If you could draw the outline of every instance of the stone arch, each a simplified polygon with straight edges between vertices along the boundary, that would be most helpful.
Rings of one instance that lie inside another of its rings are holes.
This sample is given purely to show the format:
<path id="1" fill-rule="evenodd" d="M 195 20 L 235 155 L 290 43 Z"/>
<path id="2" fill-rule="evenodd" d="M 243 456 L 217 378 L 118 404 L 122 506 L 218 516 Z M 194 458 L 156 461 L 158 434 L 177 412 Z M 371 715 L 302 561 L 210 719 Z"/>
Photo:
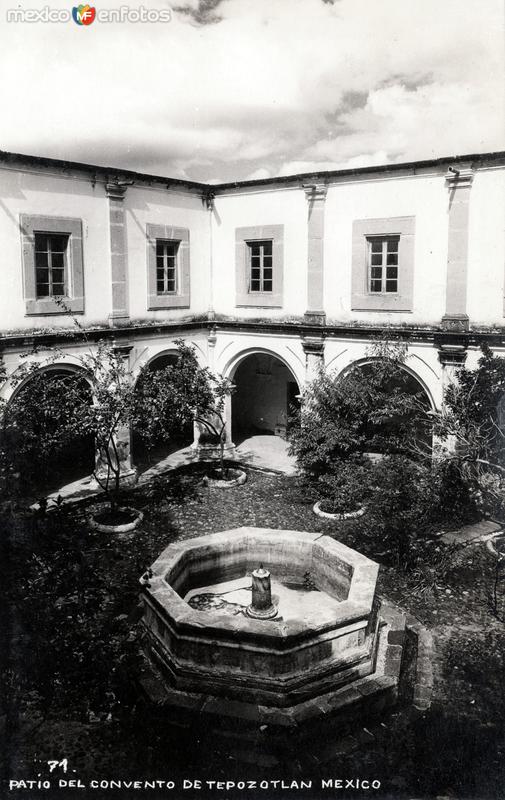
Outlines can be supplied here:
<path id="1" fill-rule="evenodd" d="M 428 387 L 416 371 L 408 365 L 404 363 L 399 365 L 399 369 L 408 376 L 409 382 L 402 387 L 404 391 L 409 392 L 410 388 L 413 395 L 418 395 L 422 407 L 427 412 L 436 411 L 436 405 L 432 394 Z M 357 367 L 365 369 L 367 366 L 380 359 L 368 356 L 356 359 L 347 363 L 345 367 L 338 373 L 339 377 L 345 378 L 345 375 L 353 368 Z M 424 427 L 418 427 L 417 440 L 419 443 L 423 442 L 430 450 L 433 445 L 431 436 L 425 435 Z M 385 426 L 382 435 L 388 436 L 387 429 L 389 427 L 394 428 L 394 422 Z M 404 424 L 406 418 L 404 416 L 401 423 Z"/>
<path id="2" fill-rule="evenodd" d="M 401 365 L 400 369 L 407 373 L 420 387 L 424 392 L 428 401 L 431 410 L 436 410 L 436 404 L 432 392 L 427 384 L 419 374 L 419 373 L 407 364 L 405 363 Z M 365 366 L 378 359 L 374 357 L 363 357 L 348 362 L 338 373 L 338 374 L 343 376 L 352 368 L 356 366 Z"/>
<path id="3" fill-rule="evenodd" d="M 43 414 L 44 403 L 55 403 L 64 391 L 68 399 L 70 387 L 56 384 L 71 375 L 76 377 L 76 389 L 82 401 L 91 405 L 93 400 L 91 379 L 84 368 L 71 362 L 63 361 L 40 365 L 36 370 L 28 373 L 18 384 L 13 386 L 7 402 L 6 416 L 5 443 L 7 451 L 11 453 L 14 469 L 21 470 L 21 481 L 41 490 L 52 490 L 91 474 L 95 465 L 95 444 L 92 436 L 78 433 L 70 435 L 65 420 L 52 413 Z M 41 455 L 41 449 L 37 447 L 37 440 L 47 433 L 53 438 L 51 449 L 54 453 L 49 464 Z M 28 462 L 26 455 L 30 447 L 34 451 Z M 59 436 L 63 440 L 60 448 L 58 441 Z"/>
<path id="4" fill-rule="evenodd" d="M 146 446 L 136 430 L 132 429 L 132 455 L 134 463 L 142 469 L 162 460 L 174 452 L 190 445 L 193 441 L 193 424 L 191 421 L 171 443 L 161 442 L 150 450 Z M 175 344 L 151 355 L 142 366 L 142 371 L 137 374 L 135 386 L 139 388 L 143 371 L 155 372 L 168 366 L 172 366 L 177 362 L 178 352 Z"/>
<path id="5" fill-rule="evenodd" d="M 270 434 L 286 437 L 293 406 L 297 406 L 297 401 L 301 388 L 298 378 L 287 360 L 277 353 L 265 348 L 253 347 L 234 356 L 229 362 L 224 374 L 234 382 L 235 390 L 231 398 L 231 434 L 234 442 L 251 435 Z"/>

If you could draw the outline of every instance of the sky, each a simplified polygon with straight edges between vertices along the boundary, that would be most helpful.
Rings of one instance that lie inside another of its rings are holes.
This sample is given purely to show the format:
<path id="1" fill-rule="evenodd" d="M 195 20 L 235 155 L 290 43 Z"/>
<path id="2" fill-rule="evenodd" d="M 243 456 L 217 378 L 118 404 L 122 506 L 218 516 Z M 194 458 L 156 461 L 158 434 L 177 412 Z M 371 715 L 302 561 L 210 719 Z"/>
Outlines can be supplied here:
<path id="1" fill-rule="evenodd" d="M 172 10 L 168 22 L 77 23 L 7 22 L 8 9 L 71 9 L 73 0 L 0 0 L 0 149 L 130 169 L 173 177 L 212 182 L 270 177 L 309 171 L 363 166 L 505 149 L 505 5 L 502 0 L 173 0 L 129 0 L 129 9 Z M 124 0 L 96 1 L 95 10 L 125 7 Z"/>

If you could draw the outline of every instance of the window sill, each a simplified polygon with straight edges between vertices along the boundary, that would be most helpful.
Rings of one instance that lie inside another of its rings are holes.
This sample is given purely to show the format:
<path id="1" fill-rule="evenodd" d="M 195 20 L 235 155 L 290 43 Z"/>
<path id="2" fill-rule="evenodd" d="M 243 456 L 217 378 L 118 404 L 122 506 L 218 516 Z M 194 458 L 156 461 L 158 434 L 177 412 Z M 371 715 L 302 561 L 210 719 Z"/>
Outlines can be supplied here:
<path id="1" fill-rule="evenodd" d="M 412 312 L 413 308 L 411 298 L 400 294 L 376 293 L 371 294 L 353 295 L 351 307 L 353 311 L 375 311 Z"/>
<path id="2" fill-rule="evenodd" d="M 84 313 L 84 297 L 77 298 L 62 298 L 62 302 L 65 306 L 64 308 L 52 298 L 42 299 L 30 299 L 26 300 L 26 309 L 25 316 L 36 315 L 51 315 L 80 314 Z"/>
<path id="3" fill-rule="evenodd" d="M 235 303 L 236 307 L 250 307 L 279 308 L 283 308 L 283 299 L 280 294 L 256 292 L 238 296 Z"/>
<path id="4" fill-rule="evenodd" d="M 171 308 L 190 308 L 190 299 L 189 295 L 156 295 L 148 294 L 148 310 L 157 310 Z"/>

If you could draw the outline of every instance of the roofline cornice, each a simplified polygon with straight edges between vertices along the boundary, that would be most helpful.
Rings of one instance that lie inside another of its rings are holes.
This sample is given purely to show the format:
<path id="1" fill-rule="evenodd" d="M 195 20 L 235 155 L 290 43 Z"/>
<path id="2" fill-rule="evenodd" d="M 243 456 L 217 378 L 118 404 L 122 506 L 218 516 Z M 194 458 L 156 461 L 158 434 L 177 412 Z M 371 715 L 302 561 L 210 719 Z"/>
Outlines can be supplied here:
<path id="1" fill-rule="evenodd" d="M 14 168 L 19 165 L 35 168 L 58 170 L 64 173 L 73 172 L 89 173 L 92 179 L 107 182 L 119 179 L 161 185 L 168 189 L 186 188 L 199 194 L 204 198 L 235 190 L 265 187 L 279 185 L 301 187 L 309 181 L 330 183 L 345 178 L 373 176 L 390 176 L 396 173 L 407 172 L 414 174 L 422 170 L 439 170 L 445 172 L 450 164 L 471 163 L 475 169 L 479 166 L 505 164 L 505 151 L 447 156 L 434 159 L 412 161 L 373 166 L 324 171 L 307 172 L 284 176 L 213 184 L 173 178 L 134 171 L 117 167 L 104 166 L 5 151 L 0 150 L 0 164 Z"/>

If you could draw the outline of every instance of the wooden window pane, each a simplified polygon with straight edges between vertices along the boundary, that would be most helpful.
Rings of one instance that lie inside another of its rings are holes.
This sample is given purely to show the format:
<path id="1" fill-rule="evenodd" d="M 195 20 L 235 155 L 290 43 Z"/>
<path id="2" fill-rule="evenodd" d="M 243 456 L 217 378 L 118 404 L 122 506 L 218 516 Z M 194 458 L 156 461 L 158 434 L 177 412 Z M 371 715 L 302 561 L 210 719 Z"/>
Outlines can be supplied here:
<path id="1" fill-rule="evenodd" d="M 398 263 L 398 253 L 392 253 L 388 252 L 387 257 L 387 264 L 390 265 L 397 265 Z"/>
<path id="2" fill-rule="evenodd" d="M 397 290 L 397 280 L 395 279 L 388 280 L 390 279 L 386 280 L 386 292 L 396 292 Z"/>
<path id="3" fill-rule="evenodd" d="M 44 297 L 48 297 L 49 295 L 49 284 L 47 283 L 37 283 L 36 294 L 38 299 L 39 298 Z"/>
<path id="4" fill-rule="evenodd" d="M 371 252 L 374 253 L 382 253 L 382 240 L 371 240 L 370 245 L 371 243 Z"/>
<path id="5" fill-rule="evenodd" d="M 382 284 L 381 280 L 372 279 L 371 284 L 371 291 L 374 292 L 381 292 L 382 288 Z"/>
<path id="6" fill-rule="evenodd" d="M 263 287 L 263 291 L 270 292 L 272 291 L 272 280 L 265 280 L 264 283 Z"/>
<path id="7" fill-rule="evenodd" d="M 37 268 L 47 268 L 48 264 L 48 256 L 47 251 L 35 251 L 35 263 Z"/>
<path id="8" fill-rule="evenodd" d="M 259 279 L 255 279 L 251 280 L 251 291 L 260 291 L 260 283 Z"/>
<path id="9" fill-rule="evenodd" d="M 381 265 L 382 263 L 382 254 L 372 254 L 371 259 L 371 264 L 374 265 Z"/>
<path id="10" fill-rule="evenodd" d="M 387 247 L 388 253 L 397 253 L 398 251 L 399 240 L 397 239 L 390 240 L 387 241 Z"/>

